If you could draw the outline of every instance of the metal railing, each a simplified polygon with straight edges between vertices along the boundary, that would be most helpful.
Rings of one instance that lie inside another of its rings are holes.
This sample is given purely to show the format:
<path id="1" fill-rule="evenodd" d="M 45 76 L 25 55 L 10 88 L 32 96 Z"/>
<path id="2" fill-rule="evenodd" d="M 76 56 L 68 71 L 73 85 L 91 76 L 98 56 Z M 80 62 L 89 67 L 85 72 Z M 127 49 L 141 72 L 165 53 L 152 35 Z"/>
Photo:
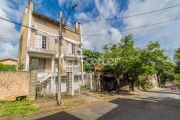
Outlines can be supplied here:
<path id="1" fill-rule="evenodd" d="M 77 32 L 76 28 L 68 24 L 63 24 L 63 28 L 67 29 L 76 33 L 77 33 Z"/>
<path id="2" fill-rule="evenodd" d="M 79 72 L 79 66 L 66 66 L 66 72 Z"/>

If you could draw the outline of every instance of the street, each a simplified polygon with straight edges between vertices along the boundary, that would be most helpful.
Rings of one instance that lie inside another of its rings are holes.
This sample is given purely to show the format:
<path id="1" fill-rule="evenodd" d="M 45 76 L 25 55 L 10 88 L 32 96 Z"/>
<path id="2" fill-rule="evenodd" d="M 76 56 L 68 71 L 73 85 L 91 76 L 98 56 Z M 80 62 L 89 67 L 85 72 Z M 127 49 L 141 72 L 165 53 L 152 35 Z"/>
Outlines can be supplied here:
<path id="1" fill-rule="evenodd" d="M 67 110 L 65 111 L 47 115 L 48 114 L 41 114 L 27 117 L 26 119 L 30 119 L 49 120 L 96 120 L 94 119 L 103 120 L 179 120 L 180 118 L 180 92 L 178 91 L 172 91 L 170 89 L 166 90 L 151 91 L 145 92 L 138 92 L 137 94 L 133 95 L 126 95 L 117 99 L 106 101 L 96 103 L 72 109 Z"/>

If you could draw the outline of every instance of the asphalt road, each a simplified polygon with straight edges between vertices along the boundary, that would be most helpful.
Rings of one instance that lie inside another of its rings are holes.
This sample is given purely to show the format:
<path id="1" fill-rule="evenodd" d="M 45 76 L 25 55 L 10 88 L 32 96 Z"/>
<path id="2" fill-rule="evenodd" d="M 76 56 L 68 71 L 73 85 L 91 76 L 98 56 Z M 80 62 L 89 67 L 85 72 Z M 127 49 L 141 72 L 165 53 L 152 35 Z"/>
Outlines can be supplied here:
<path id="1" fill-rule="evenodd" d="M 128 95 L 114 100 L 106 101 L 101 102 L 85 106 L 64 111 L 49 115 L 45 115 L 31 116 L 25 119 L 29 119 L 50 120 L 180 120 L 180 91 L 162 90 L 160 91 L 138 92 L 138 94 L 134 95 Z"/>

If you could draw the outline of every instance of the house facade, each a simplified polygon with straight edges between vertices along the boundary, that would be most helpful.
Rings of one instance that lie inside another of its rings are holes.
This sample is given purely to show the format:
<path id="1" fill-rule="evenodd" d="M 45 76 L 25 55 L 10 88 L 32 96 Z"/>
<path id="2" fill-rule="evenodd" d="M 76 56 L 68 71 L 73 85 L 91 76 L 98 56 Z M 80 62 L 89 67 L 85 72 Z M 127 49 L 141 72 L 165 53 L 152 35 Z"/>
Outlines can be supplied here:
<path id="1" fill-rule="evenodd" d="M 1 63 L 9 65 L 13 65 L 17 66 L 17 60 L 16 60 L 12 58 L 7 58 L 3 59 L 0 59 L 0 63 Z"/>
<path id="2" fill-rule="evenodd" d="M 59 47 L 59 40 L 60 24 L 59 22 L 33 11 L 33 3 L 31 0 L 29 3 L 29 7 L 24 11 L 22 23 L 25 26 L 22 26 L 20 32 L 19 51 L 18 58 L 18 62 L 25 64 L 25 71 L 35 70 L 34 69 L 38 70 L 38 81 L 43 85 L 45 90 L 50 92 L 54 94 L 57 92 L 57 87 L 58 65 L 58 61 L 59 53 L 58 55 Z M 83 76 L 83 60 L 82 47 L 81 49 L 82 43 L 82 39 L 81 24 L 76 22 L 74 26 L 69 25 L 67 24 L 63 24 L 63 29 L 62 33 L 63 37 L 61 44 L 61 56 L 62 84 L 61 88 L 62 92 L 66 92 L 66 87 L 65 83 L 67 82 L 67 73 L 72 71 L 74 82 L 74 89 L 78 88 L 82 82 Z"/>

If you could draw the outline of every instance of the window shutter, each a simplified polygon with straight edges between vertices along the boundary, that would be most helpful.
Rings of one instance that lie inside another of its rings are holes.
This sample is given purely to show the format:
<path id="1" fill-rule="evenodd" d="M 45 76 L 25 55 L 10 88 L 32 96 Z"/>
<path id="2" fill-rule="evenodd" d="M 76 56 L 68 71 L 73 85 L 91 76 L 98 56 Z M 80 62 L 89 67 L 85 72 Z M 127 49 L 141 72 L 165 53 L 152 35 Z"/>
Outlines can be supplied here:
<path id="1" fill-rule="evenodd" d="M 36 34 L 35 39 L 35 48 L 39 48 L 39 39 L 40 39 L 38 34 Z"/>
<path id="2" fill-rule="evenodd" d="M 39 43 L 38 48 L 42 48 L 42 36 L 41 35 L 37 35 L 39 36 L 38 39 L 39 37 L 38 45 Z"/>
<path id="3" fill-rule="evenodd" d="M 72 54 L 72 44 L 70 43 L 68 43 L 68 54 Z"/>
<path id="4" fill-rule="evenodd" d="M 46 38 L 46 50 L 48 50 L 49 46 L 49 40 L 47 36 Z"/>

